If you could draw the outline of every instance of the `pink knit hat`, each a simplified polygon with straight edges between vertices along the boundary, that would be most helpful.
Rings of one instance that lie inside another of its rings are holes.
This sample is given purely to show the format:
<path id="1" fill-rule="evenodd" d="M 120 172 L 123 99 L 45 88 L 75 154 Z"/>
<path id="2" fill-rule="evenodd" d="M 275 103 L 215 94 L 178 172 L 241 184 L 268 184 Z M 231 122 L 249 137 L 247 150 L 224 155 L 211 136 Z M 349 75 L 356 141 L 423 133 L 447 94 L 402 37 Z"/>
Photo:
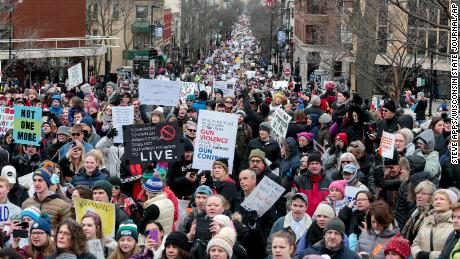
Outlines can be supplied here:
<path id="1" fill-rule="evenodd" d="M 339 190 L 342 194 L 344 197 L 345 195 L 345 189 L 347 182 L 347 180 L 339 180 L 331 182 L 329 186 L 329 190 L 331 189 L 335 189 Z"/>
<path id="2" fill-rule="evenodd" d="M 299 132 L 301 133 L 297 133 L 297 140 L 301 139 L 300 138 L 300 137 L 304 137 L 308 139 L 309 141 L 313 141 L 312 140 L 314 136 L 314 134 L 313 133 L 305 132 Z"/>

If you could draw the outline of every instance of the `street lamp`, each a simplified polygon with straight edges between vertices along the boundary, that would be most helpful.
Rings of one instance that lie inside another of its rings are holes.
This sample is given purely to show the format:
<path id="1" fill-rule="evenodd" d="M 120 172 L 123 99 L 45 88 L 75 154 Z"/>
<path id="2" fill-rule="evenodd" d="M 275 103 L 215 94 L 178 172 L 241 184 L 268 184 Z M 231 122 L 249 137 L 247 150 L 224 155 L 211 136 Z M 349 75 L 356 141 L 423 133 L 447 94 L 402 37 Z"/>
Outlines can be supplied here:
<path id="1" fill-rule="evenodd" d="M 14 0 L 10 0 L 9 3 L 9 62 L 11 61 L 12 57 L 12 39 L 13 27 L 12 18 L 12 14 L 14 11 Z M 23 0 L 18 0 L 18 3 L 21 4 L 22 4 Z"/>

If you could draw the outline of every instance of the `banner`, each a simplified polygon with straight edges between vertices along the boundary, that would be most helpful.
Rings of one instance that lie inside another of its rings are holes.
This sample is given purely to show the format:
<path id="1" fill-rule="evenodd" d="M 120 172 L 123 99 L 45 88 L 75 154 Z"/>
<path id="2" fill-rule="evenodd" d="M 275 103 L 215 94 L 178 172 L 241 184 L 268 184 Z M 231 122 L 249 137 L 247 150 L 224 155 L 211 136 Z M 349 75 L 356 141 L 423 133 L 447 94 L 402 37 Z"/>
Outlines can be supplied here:
<path id="1" fill-rule="evenodd" d="M 278 107 L 279 108 L 276 108 L 274 112 L 271 120 L 270 125 L 272 128 L 272 130 L 270 134 L 279 142 L 280 138 L 285 138 L 286 136 L 288 127 L 291 120 L 292 119 L 290 115 L 288 114 L 282 109 Z"/>
<path id="2" fill-rule="evenodd" d="M 204 170 L 210 170 L 214 161 L 219 158 L 228 158 L 229 170 L 229 174 L 231 174 L 232 170 L 235 147 L 238 122 L 238 116 L 234 114 L 230 114 L 205 110 L 201 110 L 198 118 L 197 133 L 192 168 Z"/>
<path id="3" fill-rule="evenodd" d="M 74 87 L 79 85 L 79 84 L 83 83 L 82 67 L 81 63 L 78 64 L 69 68 L 68 69 L 68 82 L 70 87 Z"/>
<path id="4" fill-rule="evenodd" d="M 253 210 L 257 211 L 258 216 L 260 217 L 265 214 L 265 212 L 272 207 L 279 198 L 284 193 L 285 189 L 281 186 L 265 175 L 256 187 L 250 194 L 240 205 L 248 211 Z"/>
<path id="5" fill-rule="evenodd" d="M 83 215 L 89 210 L 99 215 L 101 219 L 102 225 L 102 231 L 104 235 L 113 238 L 115 237 L 115 205 L 110 203 L 96 201 L 74 197 L 73 200 L 75 209 L 76 217 L 76 222 L 81 223 Z"/>
<path id="6" fill-rule="evenodd" d="M 22 106 L 14 106 L 14 119 L 13 126 L 14 124 L 13 137 L 15 143 L 29 145 L 38 145 L 41 139 L 42 112 L 41 108 Z"/>
<path id="7" fill-rule="evenodd" d="M 0 136 L 4 136 L 8 130 L 12 129 L 13 128 L 14 114 L 14 109 L 9 107 L 0 107 Z"/>
<path id="8" fill-rule="evenodd" d="M 381 154 L 383 158 L 386 158 L 393 159 L 393 157 L 395 146 L 395 135 L 384 131 L 383 132 L 381 140 Z"/>
<path id="9" fill-rule="evenodd" d="M 276 90 L 283 89 L 287 89 L 288 87 L 289 82 L 287 81 L 273 81 L 273 88 Z"/>
<path id="10" fill-rule="evenodd" d="M 177 123 L 162 123 L 155 125 L 150 124 L 132 125 L 123 126 L 123 136 L 125 148 L 125 152 L 124 155 L 127 160 L 134 161 L 146 165 L 150 162 L 163 161 L 174 161 L 179 160 L 184 151 L 183 143 L 181 143 L 181 138 L 183 135 L 182 130 L 178 127 Z"/>
<path id="11" fill-rule="evenodd" d="M 186 102 L 187 96 L 191 94 L 194 94 L 196 89 L 198 89 L 197 84 L 193 82 L 179 82 L 180 84 L 180 100 L 182 104 L 185 104 Z"/>
<path id="12" fill-rule="evenodd" d="M 112 109 L 112 121 L 113 125 L 117 130 L 117 135 L 113 137 L 113 143 L 123 143 L 123 131 L 122 126 L 133 124 L 134 124 L 134 106 L 113 106 Z"/>
<path id="13" fill-rule="evenodd" d="M 213 84 L 213 88 L 216 89 L 220 89 L 223 91 L 223 95 L 224 97 L 229 96 L 234 96 L 234 89 L 235 81 L 231 80 L 226 80 L 228 81 L 214 81 Z"/>
<path id="14" fill-rule="evenodd" d="M 180 98 L 180 85 L 178 81 L 153 80 L 147 79 L 139 79 L 139 98 L 142 104 L 152 105 L 175 106 Z"/>

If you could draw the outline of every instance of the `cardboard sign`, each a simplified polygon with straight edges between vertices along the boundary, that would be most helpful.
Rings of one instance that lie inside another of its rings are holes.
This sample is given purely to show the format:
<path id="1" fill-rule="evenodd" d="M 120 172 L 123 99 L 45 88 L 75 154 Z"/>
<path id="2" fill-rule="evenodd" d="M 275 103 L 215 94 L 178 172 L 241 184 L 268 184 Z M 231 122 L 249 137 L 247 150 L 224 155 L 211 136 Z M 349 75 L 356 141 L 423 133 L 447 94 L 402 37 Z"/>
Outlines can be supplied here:
<path id="1" fill-rule="evenodd" d="M 81 63 L 78 64 L 69 68 L 68 71 L 68 82 L 70 87 L 74 87 L 79 85 L 79 84 L 83 83 L 82 67 Z"/>
<path id="2" fill-rule="evenodd" d="M 115 237 L 115 205 L 110 203 L 95 201 L 86 199 L 78 198 L 73 198 L 76 216 L 76 222 L 81 223 L 83 215 L 89 210 L 99 215 L 101 219 L 102 225 L 102 231 L 104 235 L 113 238 Z"/>
<path id="3" fill-rule="evenodd" d="M 13 137 L 15 143 L 30 145 L 38 145 L 41 139 L 42 112 L 41 108 L 22 106 L 14 106 L 14 119 L 13 126 L 14 124 Z"/>
<path id="4" fill-rule="evenodd" d="M 175 106 L 180 98 L 180 83 L 176 81 L 155 80 L 145 79 L 139 79 L 139 97 L 142 104 L 153 105 Z"/>
<path id="5" fill-rule="evenodd" d="M 32 172 L 18 178 L 18 183 L 23 186 L 27 188 L 28 186 L 28 193 L 30 197 L 34 197 L 33 196 L 35 192 L 33 182 L 33 172 Z"/>
<path id="6" fill-rule="evenodd" d="M 289 82 L 287 81 L 273 81 L 273 88 L 276 90 L 289 88 L 288 87 Z"/>
<path id="7" fill-rule="evenodd" d="M 162 123 L 157 125 L 147 124 L 123 126 L 123 136 L 125 148 L 125 156 L 127 160 L 135 161 L 145 165 L 150 162 L 163 161 L 175 161 L 180 159 L 180 157 L 184 152 L 184 147 L 180 140 L 183 135 L 181 130 L 176 123 Z"/>
<path id="8" fill-rule="evenodd" d="M 91 240 L 87 241 L 88 249 L 88 251 L 98 259 L 105 259 L 104 252 L 104 251 L 101 240 L 99 239 L 95 239 L 97 240 Z"/>
<path id="9" fill-rule="evenodd" d="M 253 210 L 257 211 L 258 216 L 260 217 L 265 214 L 265 212 L 272 207 L 283 193 L 286 189 L 281 186 L 266 176 L 259 182 L 256 187 L 251 193 L 240 205 L 248 211 Z"/>
<path id="10" fill-rule="evenodd" d="M 14 114 L 14 109 L 9 107 L 0 107 L 0 136 L 4 136 L 8 130 L 12 129 L 13 128 Z"/>
<path id="11" fill-rule="evenodd" d="M 197 88 L 197 84 L 193 82 L 179 82 L 180 84 L 180 100 L 182 104 L 185 104 L 186 102 L 187 96 L 194 93 Z"/>
<path id="12" fill-rule="evenodd" d="M 234 96 L 234 89 L 235 81 L 233 80 L 230 80 L 226 81 L 214 81 L 213 84 L 213 88 L 216 89 L 221 89 L 223 92 L 223 96 Z"/>
<path id="13" fill-rule="evenodd" d="M 112 120 L 113 125 L 117 130 L 117 135 L 113 137 L 113 143 L 123 143 L 123 131 L 122 126 L 133 124 L 134 124 L 134 106 L 116 106 L 112 107 L 112 116 L 113 122 Z"/>
<path id="14" fill-rule="evenodd" d="M 292 119 L 290 115 L 285 112 L 285 111 L 278 107 L 273 114 L 272 121 L 271 119 L 270 125 L 272 128 L 271 134 L 275 139 L 279 141 L 280 138 L 285 138 L 286 136 L 289 123 Z"/>
<path id="15" fill-rule="evenodd" d="M 18 218 L 20 213 L 21 213 L 21 209 L 17 207 L 15 209 L 12 205 L 14 204 L 9 203 L 11 204 L 0 204 L 0 223 L 4 223 L 6 221 L 16 219 Z"/>
<path id="16" fill-rule="evenodd" d="M 228 158 L 229 172 L 231 175 L 233 162 L 238 122 L 238 116 L 234 114 L 223 113 L 219 112 L 205 110 L 201 110 L 198 118 L 197 133 L 192 167 L 197 169 L 206 170 L 210 170 L 214 161 L 219 158 Z"/>
<path id="17" fill-rule="evenodd" d="M 395 146 L 395 135 L 384 131 L 383 132 L 381 140 L 381 153 L 383 158 L 386 158 L 393 159 L 394 152 Z"/>
<path id="18" fill-rule="evenodd" d="M 345 189 L 345 196 L 349 202 L 353 201 L 355 199 L 356 195 L 360 190 L 361 189 L 351 186 L 346 186 Z"/>

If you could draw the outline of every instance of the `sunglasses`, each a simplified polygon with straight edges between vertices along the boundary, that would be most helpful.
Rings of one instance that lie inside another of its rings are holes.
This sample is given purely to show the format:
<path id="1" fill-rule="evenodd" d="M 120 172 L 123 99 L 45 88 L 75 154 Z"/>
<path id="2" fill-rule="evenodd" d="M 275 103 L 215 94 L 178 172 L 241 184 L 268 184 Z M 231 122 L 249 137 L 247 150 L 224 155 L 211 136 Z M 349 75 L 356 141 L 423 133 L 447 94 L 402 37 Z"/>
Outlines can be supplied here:
<path id="1" fill-rule="evenodd" d="M 187 130 L 191 132 L 196 132 L 196 130 L 190 129 Z"/>
<path id="2" fill-rule="evenodd" d="M 82 134 L 80 133 L 72 133 L 72 136 L 80 136 Z"/>

